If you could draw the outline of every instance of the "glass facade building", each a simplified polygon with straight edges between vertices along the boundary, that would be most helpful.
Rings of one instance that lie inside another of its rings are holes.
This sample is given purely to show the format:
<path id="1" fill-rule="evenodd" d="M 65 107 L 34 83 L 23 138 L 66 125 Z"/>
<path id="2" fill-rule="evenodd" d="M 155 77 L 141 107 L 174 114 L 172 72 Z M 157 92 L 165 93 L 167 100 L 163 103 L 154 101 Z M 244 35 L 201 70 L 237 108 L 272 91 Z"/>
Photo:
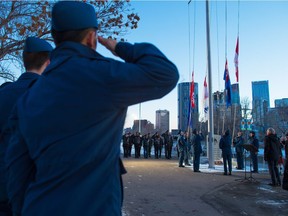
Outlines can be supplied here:
<path id="1" fill-rule="evenodd" d="M 269 89 L 269 84 L 268 80 L 264 81 L 253 81 L 252 84 L 252 98 L 253 102 L 255 101 L 259 101 L 263 102 L 266 101 L 268 108 L 270 108 L 270 104 Z M 253 104 L 252 105 L 253 107 Z"/>
<path id="2" fill-rule="evenodd" d="M 169 111 L 165 110 L 157 110 L 156 113 L 156 122 L 155 129 L 161 134 L 168 130 L 169 132 Z"/>
<path id="3" fill-rule="evenodd" d="M 232 100 L 232 104 L 236 105 L 240 105 L 240 97 L 239 88 L 239 84 L 237 83 L 233 84 L 231 86 L 232 91 L 231 94 Z"/>
<path id="4" fill-rule="evenodd" d="M 253 81 L 252 84 L 252 110 L 253 124 L 256 125 L 256 129 L 258 129 L 260 133 L 264 133 L 266 126 L 266 121 L 265 116 L 267 113 L 270 106 L 269 88 L 269 84 L 268 80 L 264 81 Z"/>
<path id="5" fill-rule="evenodd" d="M 178 84 L 178 128 L 179 130 L 186 131 L 188 127 L 188 118 L 190 102 L 190 86 L 191 82 L 183 82 Z M 196 128 L 199 123 L 199 104 L 198 83 L 194 83 L 194 91 L 195 107 L 192 111 L 192 120 L 191 124 L 190 124 L 192 128 Z"/>

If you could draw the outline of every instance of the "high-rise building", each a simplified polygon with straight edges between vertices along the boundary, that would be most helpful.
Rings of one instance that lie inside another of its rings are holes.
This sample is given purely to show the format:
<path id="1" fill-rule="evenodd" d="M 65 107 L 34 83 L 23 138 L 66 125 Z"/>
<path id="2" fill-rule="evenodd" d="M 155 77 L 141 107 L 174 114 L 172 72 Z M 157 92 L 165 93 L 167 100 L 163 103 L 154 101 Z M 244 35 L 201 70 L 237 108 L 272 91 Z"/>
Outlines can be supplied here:
<path id="1" fill-rule="evenodd" d="M 269 89 L 269 84 L 268 80 L 264 81 L 253 81 L 252 84 L 252 98 L 253 102 L 256 101 L 260 101 L 262 104 L 265 100 L 269 109 L 270 108 L 270 104 Z M 252 103 L 252 107 L 253 109 L 253 105 Z"/>
<path id="2" fill-rule="evenodd" d="M 165 110 L 157 110 L 156 113 L 156 122 L 155 129 L 161 134 L 168 130 L 169 132 L 169 111 Z"/>
<path id="3" fill-rule="evenodd" d="M 183 82 L 178 84 L 178 129 L 183 131 L 187 130 L 188 126 L 188 118 L 190 102 L 190 86 L 191 82 Z M 198 88 L 198 83 L 194 83 L 194 90 L 195 108 L 192 109 L 192 119 L 190 126 L 193 128 L 197 128 L 199 123 L 199 106 L 198 99 L 199 101 Z"/>
<path id="4" fill-rule="evenodd" d="M 240 97 L 239 88 L 239 84 L 237 83 L 231 85 L 232 93 L 231 91 L 232 103 L 234 105 L 240 105 Z"/>
<path id="5" fill-rule="evenodd" d="M 269 88 L 269 84 L 268 80 L 264 81 L 253 81 L 252 84 L 252 111 L 253 123 L 256 127 L 256 130 L 258 130 L 260 134 L 258 135 L 262 135 L 262 133 L 265 133 L 266 125 L 265 115 L 266 115 L 270 106 Z"/>

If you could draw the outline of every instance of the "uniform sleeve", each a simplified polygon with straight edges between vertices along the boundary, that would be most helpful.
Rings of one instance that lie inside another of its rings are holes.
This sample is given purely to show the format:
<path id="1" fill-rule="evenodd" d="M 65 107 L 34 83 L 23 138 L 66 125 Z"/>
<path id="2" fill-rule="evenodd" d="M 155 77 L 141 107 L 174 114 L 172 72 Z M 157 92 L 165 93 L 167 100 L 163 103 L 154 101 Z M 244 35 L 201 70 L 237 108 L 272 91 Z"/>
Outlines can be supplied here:
<path id="1" fill-rule="evenodd" d="M 21 215 L 21 212 L 24 200 L 25 193 L 29 184 L 34 178 L 35 172 L 35 168 L 34 164 L 28 154 L 28 149 L 24 140 L 19 131 L 17 124 L 17 119 L 14 114 L 10 120 L 10 124 L 12 127 L 12 133 L 11 137 L 5 158 L 6 165 L 7 171 L 7 179 L 8 177 L 7 189 L 9 200 L 12 206 L 13 214 L 16 215 Z"/>
<path id="2" fill-rule="evenodd" d="M 131 105 L 146 101 L 160 98 L 169 93 L 177 84 L 179 77 L 178 69 L 158 48 L 151 44 L 147 43 L 140 43 L 132 45 L 132 44 L 121 42 L 117 44 L 115 52 L 126 62 L 118 61 L 110 68 L 113 79 L 109 81 L 111 83 L 110 87 L 113 94 L 113 101 L 114 99 L 120 104 L 127 105 Z"/>
<path id="3" fill-rule="evenodd" d="M 222 149 L 223 147 L 223 138 L 221 138 L 219 144 L 219 148 Z"/>

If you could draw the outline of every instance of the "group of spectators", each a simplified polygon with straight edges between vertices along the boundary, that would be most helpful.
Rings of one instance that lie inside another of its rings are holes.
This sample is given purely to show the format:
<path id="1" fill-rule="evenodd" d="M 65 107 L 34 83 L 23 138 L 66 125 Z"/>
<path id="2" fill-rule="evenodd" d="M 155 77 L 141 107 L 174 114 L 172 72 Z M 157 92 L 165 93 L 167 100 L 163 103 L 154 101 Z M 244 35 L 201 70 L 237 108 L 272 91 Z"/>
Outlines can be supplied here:
<path id="1" fill-rule="evenodd" d="M 279 138 L 273 128 L 268 128 L 264 140 L 264 160 L 267 162 L 270 176 L 271 176 L 271 181 L 268 185 L 275 186 L 281 186 L 282 184 L 283 189 L 288 189 L 288 132 L 284 137 Z M 226 130 L 224 134 L 221 138 L 219 143 L 219 147 L 222 151 L 223 160 L 224 168 L 224 175 L 232 174 L 232 143 L 235 149 L 237 161 L 237 165 L 236 169 L 244 170 L 244 161 L 245 157 L 244 152 L 245 149 L 250 152 L 250 157 L 253 168 L 253 171 L 250 167 L 252 173 L 258 173 L 258 161 L 259 141 L 256 137 L 254 131 L 250 131 L 249 136 L 246 144 L 241 131 L 238 132 L 236 137 L 231 141 L 230 131 Z M 283 163 L 283 158 L 282 151 L 283 147 L 285 150 L 285 157 L 286 155 L 283 180 L 281 181 L 279 170 L 279 164 Z"/>

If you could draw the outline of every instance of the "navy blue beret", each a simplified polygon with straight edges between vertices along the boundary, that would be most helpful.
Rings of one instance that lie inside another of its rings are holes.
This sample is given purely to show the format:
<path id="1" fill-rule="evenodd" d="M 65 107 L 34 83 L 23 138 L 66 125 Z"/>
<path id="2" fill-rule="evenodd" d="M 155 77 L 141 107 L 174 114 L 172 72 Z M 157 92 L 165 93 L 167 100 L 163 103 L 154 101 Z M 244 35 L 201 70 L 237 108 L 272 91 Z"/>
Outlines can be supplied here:
<path id="1" fill-rule="evenodd" d="M 25 42 L 24 48 L 24 52 L 51 52 L 53 49 L 51 45 L 46 41 L 42 39 L 34 37 L 28 37 Z"/>
<path id="2" fill-rule="evenodd" d="M 52 29 L 53 29 L 60 32 L 64 31 L 79 30 L 89 28 L 98 28 L 97 18 L 95 10 L 93 6 L 89 4 L 83 2 L 71 1 L 61 1 L 56 3 L 53 7 L 52 12 Z"/>

